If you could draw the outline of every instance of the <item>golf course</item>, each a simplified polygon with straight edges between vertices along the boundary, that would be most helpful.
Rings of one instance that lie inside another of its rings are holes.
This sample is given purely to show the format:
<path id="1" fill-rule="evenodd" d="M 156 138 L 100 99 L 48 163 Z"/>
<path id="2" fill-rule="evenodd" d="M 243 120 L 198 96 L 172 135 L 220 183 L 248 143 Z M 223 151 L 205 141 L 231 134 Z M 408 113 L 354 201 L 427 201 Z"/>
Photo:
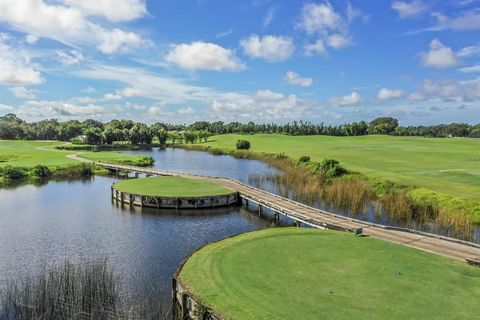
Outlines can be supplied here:
<path id="1" fill-rule="evenodd" d="M 99 161 L 117 163 L 134 164 L 142 161 L 144 156 L 132 155 L 116 151 L 102 151 L 96 152 L 84 151 L 80 152 L 72 151 L 59 150 L 54 147 L 64 145 L 64 142 L 52 141 L 33 141 L 11 140 L 0 140 L 0 167 L 10 166 L 28 168 L 38 165 L 46 166 L 50 168 L 61 167 L 66 167 L 79 164 L 78 160 L 68 158 L 67 156 L 79 153 L 79 157 L 94 161 Z"/>
<path id="2" fill-rule="evenodd" d="M 309 156 L 311 160 L 319 162 L 326 158 L 338 160 L 348 170 L 358 172 L 373 180 L 389 180 L 399 184 L 424 188 L 433 191 L 469 199 L 480 200 L 480 139 L 454 138 L 435 138 L 380 136 L 375 135 L 351 137 L 319 136 L 293 136 L 273 134 L 241 135 L 235 134 L 211 136 L 208 142 L 200 145 L 227 151 L 234 150 L 237 139 L 248 140 L 251 144 L 250 151 L 254 152 L 275 154 L 283 153 L 295 160 L 303 156 Z"/>
<path id="3" fill-rule="evenodd" d="M 192 179 L 174 176 L 166 176 L 162 177 L 153 177 L 141 179 L 131 179 L 121 181 L 115 184 L 115 188 L 120 191 L 133 194 L 156 197 L 201 197 L 225 195 L 231 194 L 233 191 L 211 182 L 198 179 Z"/>
<path id="4" fill-rule="evenodd" d="M 273 228 L 243 234 L 208 245 L 195 253 L 188 259 L 179 273 L 178 280 L 204 305 L 212 309 L 221 316 L 230 319 L 296 319 L 300 314 L 302 319 L 358 319 L 477 319 L 480 309 L 480 270 L 465 263 L 368 237 L 356 237 L 349 233 L 301 228 Z"/>

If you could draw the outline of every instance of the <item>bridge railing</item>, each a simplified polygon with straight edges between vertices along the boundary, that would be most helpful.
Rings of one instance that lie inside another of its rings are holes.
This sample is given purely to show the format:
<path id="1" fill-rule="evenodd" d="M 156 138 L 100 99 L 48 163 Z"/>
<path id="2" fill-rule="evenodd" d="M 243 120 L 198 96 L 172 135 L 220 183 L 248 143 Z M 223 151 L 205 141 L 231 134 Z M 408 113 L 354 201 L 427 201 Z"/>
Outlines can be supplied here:
<path id="1" fill-rule="evenodd" d="M 400 227 L 390 226 L 379 224 L 337 214 L 313 207 L 304 204 L 288 198 L 283 197 L 256 187 L 251 186 L 233 178 L 216 176 L 212 176 L 175 171 L 165 170 L 154 168 L 141 167 L 128 165 L 112 164 L 98 162 L 95 164 L 103 167 L 117 170 L 119 169 L 134 172 L 148 173 L 161 175 L 174 176 L 187 176 L 211 179 L 226 180 L 233 182 L 256 192 L 264 194 L 282 201 L 290 203 L 295 205 L 315 212 L 321 214 L 366 226 L 395 231 L 410 233 L 433 238 L 466 245 L 473 247 L 480 248 L 480 244 L 454 238 L 431 233 L 418 230 Z M 298 215 L 289 209 L 291 215 L 295 215 L 299 221 Z M 306 220 L 307 217 L 303 216 L 302 220 Z M 288 210 L 277 206 L 279 209 Z"/>

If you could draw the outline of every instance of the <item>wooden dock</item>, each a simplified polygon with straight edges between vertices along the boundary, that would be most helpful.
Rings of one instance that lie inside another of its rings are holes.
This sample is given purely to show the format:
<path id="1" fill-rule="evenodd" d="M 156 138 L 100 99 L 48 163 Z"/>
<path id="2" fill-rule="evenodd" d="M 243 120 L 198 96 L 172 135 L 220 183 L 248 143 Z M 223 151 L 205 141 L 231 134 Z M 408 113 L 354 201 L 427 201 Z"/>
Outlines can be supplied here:
<path id="1" fill-rule="evenodd" d="M 135 173 L 141 173 L 154 176 L 180 176 L 188 178 L 210 180 L 237 192 L 246 204 L 252 202 L 256 204 L 258 209 L 267 208 L 273 211 L 277 220 L 280 215 L 286 216 L 294 220 L 297 224 L 302 223 L 316 228 L 340 230 L 371 236 L 383 240 L 452 258 L 471 262 L 480 260 L 480 245 L 475 243 L 409 229 L 386 226 L 367 222 L 324 211 L 271 193 L 245 184 L 234 179 L 219 177 L 214 177 L 170 171 L 148 167 L 142 167 L 101 163 L 95 164 L 111 171 L 123 171 Z"/>

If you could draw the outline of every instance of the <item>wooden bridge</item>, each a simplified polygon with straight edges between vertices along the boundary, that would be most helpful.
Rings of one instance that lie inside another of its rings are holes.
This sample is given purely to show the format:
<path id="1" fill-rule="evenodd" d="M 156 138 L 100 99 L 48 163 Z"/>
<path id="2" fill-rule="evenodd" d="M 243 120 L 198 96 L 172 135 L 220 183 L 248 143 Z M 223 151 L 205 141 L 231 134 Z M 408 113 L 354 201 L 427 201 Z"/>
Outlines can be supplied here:
<path id="1" fill-rule="evenodd" d="M 209 180 L 239 193 L 244 203 L 248 208 L 250 202 L 256 203 L 256 209 L 260 212 L 265 208 L 272 210 L 277 221 L 281 215 L 292 218 L 298 226 L 301 223 L 317 228 L 341 230 L 370 236 L 387 241 L 456 259 L 465 260 L 471 264 L 480 266 L 480 245 L 478 244 L 438 235 L 409 229 L 386 226 L 367 222 L 324 211 L 271 193 L 245 184 L 234 179 L 208 176 L 169 171 L 148 167 L 142 167 L 102 163 L 95 164 L 111 171 L 122 171 L 134 173 L 141 173 L 152 176 L 179 176 L 188 178 Z"/>

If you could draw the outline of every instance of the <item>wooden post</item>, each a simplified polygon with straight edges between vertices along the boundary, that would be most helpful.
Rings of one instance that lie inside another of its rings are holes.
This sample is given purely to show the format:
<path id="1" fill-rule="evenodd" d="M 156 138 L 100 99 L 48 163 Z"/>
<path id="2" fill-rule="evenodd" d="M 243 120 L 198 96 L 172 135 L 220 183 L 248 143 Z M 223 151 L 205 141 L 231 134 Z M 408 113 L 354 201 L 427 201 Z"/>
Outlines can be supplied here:
<path id="1" fill-rule="evenodd" d="M 143 207 L 143 198 L 145 197 L 141 196 L 140 197 L 140 207 Z"/>
<path id="2" fill-rule="evenodd" d="M 258 215 L 261 215 L 262 211 L 262 207 L 259 203 L 258 205 Z"/>
<path id="3" fill-rule="evenodd" d="M 129 194 L 129 206 L 132 207 L 133 205 L 133 198 L 131 194 Z"/>

